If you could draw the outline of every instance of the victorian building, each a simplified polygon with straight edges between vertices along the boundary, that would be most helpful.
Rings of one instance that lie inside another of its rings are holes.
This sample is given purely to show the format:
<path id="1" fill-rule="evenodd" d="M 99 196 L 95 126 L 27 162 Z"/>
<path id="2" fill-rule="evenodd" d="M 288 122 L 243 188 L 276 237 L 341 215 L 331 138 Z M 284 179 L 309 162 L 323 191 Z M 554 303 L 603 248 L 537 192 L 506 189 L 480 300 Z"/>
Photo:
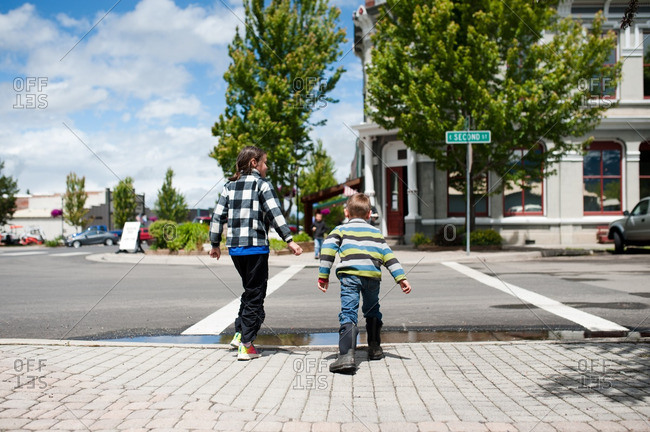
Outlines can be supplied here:
<path id="1" fill-rule="evenodd" d="M 622 216 L 623 210 L 631 210 L 641 197 L 650 195 L 650 6 L 640 6 L 634 25 L 621 31 L 620 24 L 628 1 L 563 1 L 558 9 L 559 15 L 580 18 L 587 27 L 596 13 L 602 9 L 607 20 L 605 29 L 617 32 L 617 46 L 611 57 L 611 61 L 623 60 L 622 80 L 608 95 L 619 103 L 607 111 L 600 124 L 587 136 L 567 138 L 576 144 L 576 148 L 591 135 L 595 140 L 585 152 L 579 151 L 565 155 L 554 167 L 555 173 L 526 189 L 515 185 L 503 193 L 482 199 L 476 206 L 477 228 L 495 228 L 509 244 L 582 244 L 595 242 L 597 229 Z M 383 234 L 408 243 L 414 233 L 421 232 L 430 236 L 449 223 L 461 227 L 465 219 L 465 197 L 448 185 L 449 173 L 437 169 L 436 161 L 410 150 L 398 139 L 397 130 L 385 130 L 367 118 L 364 123 L 354 126 L 359 136 L 352 177 L 363 177 L 363 191 L 371 197 L 379 214 Z M 367 0 L 354 14 L 355 32 L 355 52 L 365 67 L 371 60 L 371 38 L 376 21 L 382 16 L 383 0 Z M 488 188 L 500 180 L 494 174 L 487 178 Z M 541 146 L 552 149 L 553 142 L 540 142 Z"/>

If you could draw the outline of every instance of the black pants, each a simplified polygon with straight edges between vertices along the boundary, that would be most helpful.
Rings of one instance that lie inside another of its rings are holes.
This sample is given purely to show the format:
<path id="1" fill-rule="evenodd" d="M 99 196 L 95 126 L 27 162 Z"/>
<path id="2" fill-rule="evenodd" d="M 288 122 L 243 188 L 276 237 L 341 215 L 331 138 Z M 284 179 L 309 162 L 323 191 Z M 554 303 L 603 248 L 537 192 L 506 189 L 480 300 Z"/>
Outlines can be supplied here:
<path id="1" fill-rule="evenodd" d="M 234 264 L 242 280 L 244 291 L 241 297 L 241 301 L 238 316 L 235 321 L 235 331 L 241 333 L 242 337 L 241 341 L 245 343 L 251 342 L 255 339 L 260 328 L 265 319 L 264 304 L 264 300 L 266 295 L 268 278 L 268 254 L 259 254 L 257 255 L 231 256 Z"/>

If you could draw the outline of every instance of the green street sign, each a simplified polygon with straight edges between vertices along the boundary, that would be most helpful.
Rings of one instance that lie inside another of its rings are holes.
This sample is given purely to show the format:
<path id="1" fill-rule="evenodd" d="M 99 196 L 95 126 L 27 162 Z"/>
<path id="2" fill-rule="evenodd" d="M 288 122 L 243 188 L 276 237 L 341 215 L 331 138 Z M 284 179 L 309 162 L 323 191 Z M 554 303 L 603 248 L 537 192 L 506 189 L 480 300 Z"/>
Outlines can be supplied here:
<path id="1" fill-rule="evenodd" d="M 446 131 L 446 143 L 449 144 L 484 143 L 491 143 L 491 131 Z"/>

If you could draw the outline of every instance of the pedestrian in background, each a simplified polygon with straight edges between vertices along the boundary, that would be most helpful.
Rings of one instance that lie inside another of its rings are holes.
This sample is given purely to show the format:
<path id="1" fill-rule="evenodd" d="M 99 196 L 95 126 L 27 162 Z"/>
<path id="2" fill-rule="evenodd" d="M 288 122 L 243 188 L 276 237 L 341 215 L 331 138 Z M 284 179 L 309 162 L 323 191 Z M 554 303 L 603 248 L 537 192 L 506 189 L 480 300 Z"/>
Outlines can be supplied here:
<path id="1" fill-rule="evenodd" d="M 315 220 L 313 224 L 312 229 L 314 237 L 314 243 L 315 259 L 319 259 L 320 251 L 328 231 L 325 221 L 324 221 L 322 213 L 318 211 L 315 216 Z"/>
<path id="2" fill-rule="evenodd" d="M 369 198 L 365 194 L 357 193 L 349 198 L 344 212 L 348 222 L 335 228 L 327 237 L 321 250 L 318 280 L 318 288 L 324 292 L 328 290 L 330 271 L 338 252 L 340 257 L 340 262 L 336 269 L 336 274 L 340 281 L 341 289 L 341 311 L 339 315 L 339 357 L 329 367 L 330 371 L 336 373 L 352 373 L 356 372 L 355 354 L 359 303 L 361 295 L 363 299 L 362 311 L 365 318 L 368 343 L 368 356 L 370 360 L 378 360 L 384 357 L 381 345 L 380 331 L 383 324 L 379 301 L 379 295 L 381 276 L 381 265 L 385 266 L 406 295 L 411 292 L 411 288 L 403 269 L 379 230 L 368 223 L 372 211 Z"/>
<path id="3" fill-rule="evenodd" d="M 238 360 L 249 360 L 260 356 L 253 343 L 265 318 L 264 303 L 267 288 L 269 248 L 268 233 L 270 223 L 295 255 L 302 254 L 302 248 L 293 241 L 290 229 L 281 211 L 279 200 L 272 185 L 265 179 L 267 171 L 267 153 L 256 146 L 247 146 L 239 153 L 236 163 L 236 172 L 225 185 L 217 203 L 210 226 L 211 257 L 219 259 L 221 255 L 220 245 L 224 224 L 227 224 L 226 247 L 242 280 L 243 290 L 238 316 L 235 322 L 235 333 L 231 345 L 238 348 Z"/>

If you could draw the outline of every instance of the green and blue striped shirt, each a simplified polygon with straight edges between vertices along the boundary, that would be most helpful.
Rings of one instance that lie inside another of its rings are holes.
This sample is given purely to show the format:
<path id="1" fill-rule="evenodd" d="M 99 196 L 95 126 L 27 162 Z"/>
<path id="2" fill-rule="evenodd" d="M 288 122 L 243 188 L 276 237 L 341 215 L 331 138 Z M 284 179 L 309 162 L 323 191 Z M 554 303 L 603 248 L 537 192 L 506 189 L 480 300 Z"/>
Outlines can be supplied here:
<path id="1" fill-rule="evenodd" d="M 404 270 L 379 230 L 360 218 L 354 218 L 347 223 L 336 227 L 328 236 L 324 242 L 320 252 L 319 279 L 329 279 L 331 268 L 334 263 L 336 254 L 339 253 L 341 261 L 335 270 L 338 277 L 341 273 L 381 280 L 381 265 L 385 265 L 397 283 L 406 278 Z"/>

